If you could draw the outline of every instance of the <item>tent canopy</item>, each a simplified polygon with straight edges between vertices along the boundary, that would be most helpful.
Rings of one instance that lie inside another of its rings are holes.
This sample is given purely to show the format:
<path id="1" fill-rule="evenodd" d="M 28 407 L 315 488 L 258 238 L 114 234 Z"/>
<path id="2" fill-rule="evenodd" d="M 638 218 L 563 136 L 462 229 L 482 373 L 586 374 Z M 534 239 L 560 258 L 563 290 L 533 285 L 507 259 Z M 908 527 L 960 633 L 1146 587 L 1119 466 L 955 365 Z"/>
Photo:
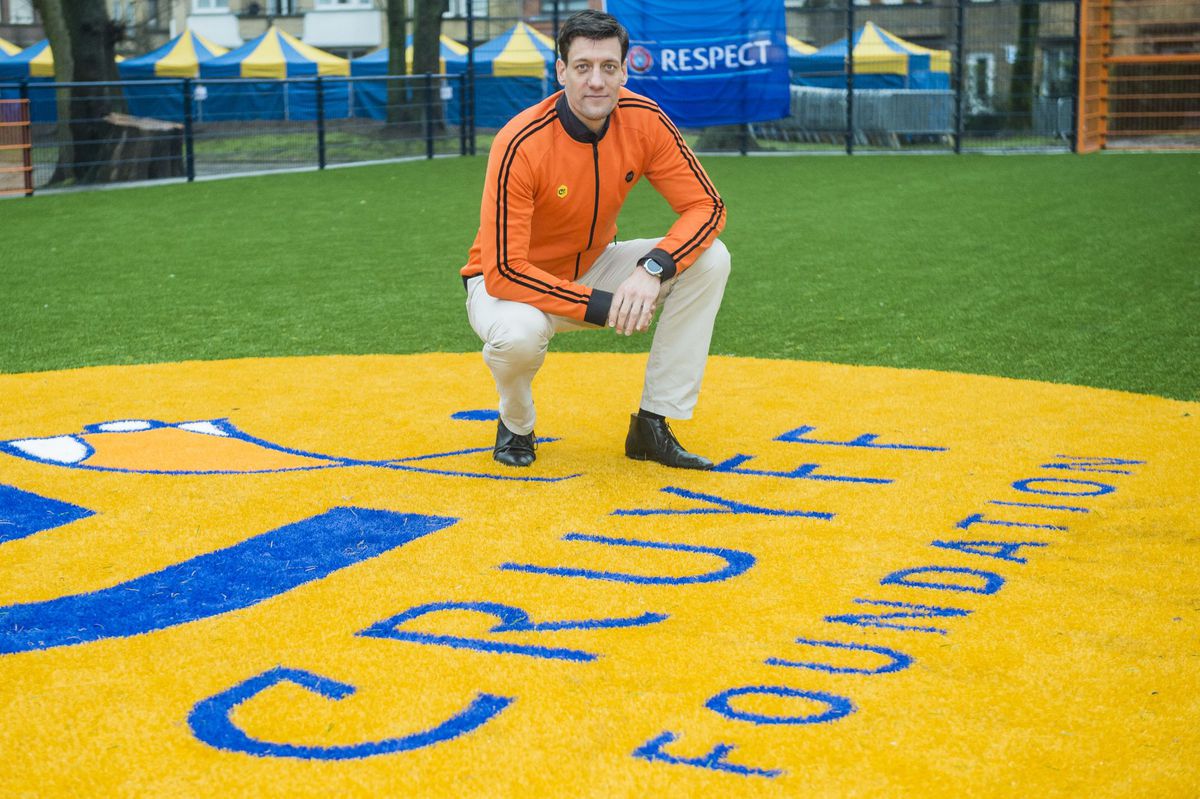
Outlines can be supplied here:
<path id="1" fill-rule="evenodd" d="M 524 22 L 519 22 L 495 38 L 477 47 L 474 58 L 476 72 L 483 75 L 490 74 L 496 77 L 525 77 L 542 78 L 552 73 L 556 57 L 554 41 Z"/>
<path id="2" fill-rule="evenodd" d="M 925 48 L 902 39 L 868 21 L 853 37 L 855 88 L 874 89 L 880 88 L 949 89 L 950 52 Z M 845 85 L 845 62 L 847 54 L 847 40 L 843 38 L 810 54 L 792 59 L 793 83 L 842 89 Z"/>
<path id="3" fill-rule="evenodd" d="M 126 60 L 118 65 L 122 79 L 137 80 L 155 78 L 193 78 L 199 75 L 199 64 L 225 54 L 229 51 L 188 30 L 150 53 Z"/>
<path id="4" fill-rule="evenodd" d="M 48 39 L 44 39 L 7 58 L 0 59 L 0 80 L 19 80 L 29 78 L 54 78 L 54 63 L 53 54 L 50 48 Z"/>
<path id="5" fill-rule="evenodd" d="M 446 35 L 441 35 L 439 46 L 439 71 L 444 74 L 448 74 L 448 67 L 451 71 L 460 72 L 465 69 L 468 48 Z M 371 53 L 351 61 L 351 75 L 358 76 L 388 75 L 389 48 L 382 48 Z M 411 34 L 406 37 L 406 49 L 405 54 L 408 71 L 411 75 L 413 59 L 413 38 Z"/>
<path id="6" fill-rule="evenodd" d="M 272 25 L 265 33 L 235 49 L 200 64 L 200 75 L 207 78 L 247 78 L 280 79 L 289 77 L 328 76 L 350 76 L 349 61 L 306 44 Z"/>
<path id="7" fill-rule="evenodd" d="M 20 52 L 21 48 L 2 38 L 0 38 L 0 58 L 14 55 Z"/>
<path id="8" fill-rule="evenodd" d="M 816 52 L 817 48 L 791 36 L 786 37 L 788 57 L 811 54 Z"/>

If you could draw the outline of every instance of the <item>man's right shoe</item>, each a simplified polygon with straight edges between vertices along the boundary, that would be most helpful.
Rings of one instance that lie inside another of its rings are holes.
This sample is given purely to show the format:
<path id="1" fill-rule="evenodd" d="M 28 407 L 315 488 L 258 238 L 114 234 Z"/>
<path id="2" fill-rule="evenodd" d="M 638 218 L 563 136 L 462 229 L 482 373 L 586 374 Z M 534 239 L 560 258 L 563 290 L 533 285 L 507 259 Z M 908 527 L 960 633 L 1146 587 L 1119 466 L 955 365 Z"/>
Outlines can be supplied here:
<path id="1" fill-rule="evenodd" d="M 637 460 L 651 460 L 673 468 L 709 470 L 715 465 L 709 459 L 686 451 L 679 442 L 664 419 L 651 419 L 633 413 L 626 441 L 625 448 L 627 457 Z"/>
<path id="2" fill-rule="evenodd" d="M 532 431 L 528 434 L 524 435 L 515 434 L 506 427 L 502 420 L 498 420 L 498 426 L 496 440 L 493 452 L 494 460 L 507 466 L 520 467 L 527 467 L 534 462 L 535 458 L 536 439 Z"/>

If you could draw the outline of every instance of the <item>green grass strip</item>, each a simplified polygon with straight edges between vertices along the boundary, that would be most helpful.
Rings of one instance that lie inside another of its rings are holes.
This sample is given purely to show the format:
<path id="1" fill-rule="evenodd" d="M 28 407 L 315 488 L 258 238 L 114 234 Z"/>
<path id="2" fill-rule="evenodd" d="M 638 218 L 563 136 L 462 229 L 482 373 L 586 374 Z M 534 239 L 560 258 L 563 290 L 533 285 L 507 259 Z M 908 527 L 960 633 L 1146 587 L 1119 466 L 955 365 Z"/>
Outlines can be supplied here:
<path id="1" fill-rule="evenodd" d="M 724 239 L 733 254 L 733 273 L 713 342 L 714 353 L 972 372 L 1105 387 L 1200 400 L 1200 155 L 1101 155 L 1014 156 L 708 157 L 704 162 L 730 208 Z M 0 372 L 23 372 L 93 365 L 304 354 L 399 353 L 476 350 L 479 344 L 466 322 L 458 270 L 475 233 L 485 160 L 477 157 L 121 190 L 49 195 L 0 202 Z M 663 201 L 645 184 L 636 189 L 622 216 L 622 237 L 660 236 L 673 217 Z M 643 351 L 649 339 L 602 332 L 561 336 L 554 348 L 579 351 Z"/>

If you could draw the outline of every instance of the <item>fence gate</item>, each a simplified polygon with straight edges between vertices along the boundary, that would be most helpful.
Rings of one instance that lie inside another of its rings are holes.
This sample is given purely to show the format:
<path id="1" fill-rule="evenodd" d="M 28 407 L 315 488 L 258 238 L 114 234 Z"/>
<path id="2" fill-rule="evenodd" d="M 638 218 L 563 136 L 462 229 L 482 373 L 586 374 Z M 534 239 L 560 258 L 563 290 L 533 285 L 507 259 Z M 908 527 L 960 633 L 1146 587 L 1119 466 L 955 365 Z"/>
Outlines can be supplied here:
<path id="1" fill-rule="evenodd" d="M 0 195 L 31 194 L 33 190 L 33 182 L 31 152 L 31 137 L 28 104 L 28 100 L 0 100 Z"/>
<path id="2" fill-rule="evenodd" d="M 1200 0 L 1080 0 L 1078 117 L 1077 148 L 1081 153 L 1102 149 L 1195 149 L 1200 146 Z"/>

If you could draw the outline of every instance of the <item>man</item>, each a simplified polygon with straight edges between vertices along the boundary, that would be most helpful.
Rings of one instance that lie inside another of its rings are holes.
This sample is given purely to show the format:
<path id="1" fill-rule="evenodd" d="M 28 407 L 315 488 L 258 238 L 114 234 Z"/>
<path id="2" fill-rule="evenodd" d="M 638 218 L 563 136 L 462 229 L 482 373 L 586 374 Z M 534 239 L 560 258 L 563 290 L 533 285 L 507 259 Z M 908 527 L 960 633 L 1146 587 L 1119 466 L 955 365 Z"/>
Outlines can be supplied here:
<path id="1" fill-rule="evenodd" d="M 588 9 L 570 16 L 560 30 L 556 71 L 563 90 L 517 115 L 498 133 L 490 152 L 477 235 L 461 273 L 468 292 L 467 311 L 498 389 L 500 414 L 493 456 L 501 464 L 524 468 L 535 461 L 533 379 L 542 364 L 551 338 L 559 332 L 606 325 L 622 335 L 648 331 L 655 309 L 662 308 L 650 351 L 639 412 L 631 417 L 625 455 L 680 468 L 711 469 L 712 461 L 684 450 L 668 426 L 665 417 L 691 419 L 707 359 L 713 325 L 731 265 L 727 249 L 716 237 L 725 223 L 725 206 L 697 159 L 672 123 L 653 101 L 624 89 L 629 34 L 612 15 Z M 679 216 L 663 238 L 615 242 L 617 216 L 629 191 L 645 175 Z"/>

